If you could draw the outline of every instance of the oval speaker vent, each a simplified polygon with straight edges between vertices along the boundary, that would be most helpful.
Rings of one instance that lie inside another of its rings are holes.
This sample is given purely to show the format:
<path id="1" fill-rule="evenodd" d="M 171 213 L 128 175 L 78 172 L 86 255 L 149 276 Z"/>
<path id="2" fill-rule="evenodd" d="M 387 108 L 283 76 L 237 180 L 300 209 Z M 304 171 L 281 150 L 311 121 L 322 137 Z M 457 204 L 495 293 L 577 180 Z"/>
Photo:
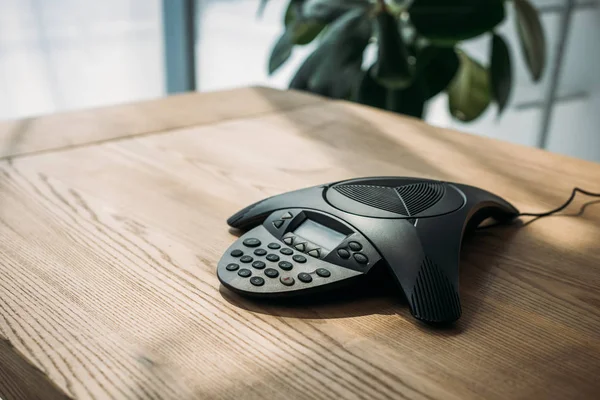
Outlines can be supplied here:
<path id="1" fill-rule="evenodd" d="M 409 216 L 408 212 L 401 199 L 392 187 L 377 186 L 371 185 L 340 185 L 333 188 L 344 196 L 361 203 L 375 208 L 406 216 Z"/>
<path id="2" fill-rule="evenodd" d="M 410 216 L 417 215 L 433 206 L 443 198 L 445 191 L 445 185 L 435 182 L 421 182 L 397 187 L 396 190 L 403 201 Z"/>
<path id="3" fill-rule="evenodd" d="M 464 204 L 465 199 L 461 192 L 453 186 L 439 181 L 412 178 L 394 177 L 376 177 L 374 178 L 360 178 L 339 182 L 329 187 L 325 194 L 326 201 L 334 207 L 345 212 L 363 216 L 379 218 L 419 219 L 431 217 L 451 212 L 460 208 Z"/>

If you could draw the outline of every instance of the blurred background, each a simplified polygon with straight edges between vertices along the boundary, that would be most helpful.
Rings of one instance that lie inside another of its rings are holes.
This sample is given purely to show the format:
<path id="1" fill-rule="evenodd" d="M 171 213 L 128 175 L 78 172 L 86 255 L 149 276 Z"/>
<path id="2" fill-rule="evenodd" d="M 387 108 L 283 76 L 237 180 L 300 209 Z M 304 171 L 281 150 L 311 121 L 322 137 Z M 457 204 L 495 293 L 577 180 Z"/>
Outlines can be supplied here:
<path id="1" fill-rule="evenodd" d="M 267 60 L 274 42 L 283 30 L 282 19 L 288 1 L 271 0 L 261 18 L 256 18 L 259 0 L 0 0 L 0 119 L 12 119 L 155 98 L 183 91 L 213 91 L 251 85 L 261 85 L 284 89 L 301 62 L 311 51 L 310 45 L 294 51 L 293 58 L 270 78 L 267 73 Z M 542 19 L 548 47 L 548 67 L 540 84 L 534 85 L 527 76 L 514 26 L 514 16 L 510 14 L 499 30 L 509 41 L 515 76 L 512 98 L 506 111 L 499 119 L 491 106 L 478 121 L 467 124 L 451 119 L 442 93 L 429 104 L 426 121 L 432 124 L 546 149 L 555 152 L 600 162 L 600 0 L 534 0 Z M 464 47 L 476 58 L 487 59 L 489 40 L 483 38 L 467 42 Z"/>

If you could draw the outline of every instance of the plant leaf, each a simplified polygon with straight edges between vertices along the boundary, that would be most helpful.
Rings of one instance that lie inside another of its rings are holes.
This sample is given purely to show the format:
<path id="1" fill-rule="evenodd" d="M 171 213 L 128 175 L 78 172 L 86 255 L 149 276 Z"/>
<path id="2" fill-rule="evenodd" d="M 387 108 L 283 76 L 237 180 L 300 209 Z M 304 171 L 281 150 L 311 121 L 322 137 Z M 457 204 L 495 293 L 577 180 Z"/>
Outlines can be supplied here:
<path id="1" fill-rule="evenodd" d="M 303 45 L 307 44 L 313 41 L 319 34 L 325 26 L 324 24 L 311 21 L 304 22 L 299 22 L 295 23 L 291 29 L 292 33 L 292 41 L 294 44 Z"/>
<path id="2" fill-rule="evenodd" d="M 504 109 L 508 101 L 512 86 L 512 68 L 510 55 L 508 47 L 504 39 L 498 34 L 494 34 L 492 40 L 491 56 L 490 75 L 492 96 L 498 105 L 498 115 L 500 115 Z"/>
<path id="3" fill-rule="evenodd" d="M 362 74 L 362 78 L 359 83 L 357 92 L 355 97 L 355 101 L 362 104 L 382 109 L 386 109 L 387 97 L 387 89 L 375 81 L 372 76 L 371 68 Z"/>
<path id="4" fill-rule="evenodd" d="M 422 118 L 423 114 L 425 101 L 421 85 L 422 80 L 420 77 L 415 79 L 408 88 L 392 90 L 388 89 L 388 103 L 385 109 L 405 115 L 412 116 L 418 118 Z"/>
<path id="5" fill-rule="evenodd" d="M 291 41 L 290 31 L 286 30 L 280 37 L 274 46 L 271 52 L 268 65 L 268 71 L 269 75 L 273 74 L 278 68 L 288 60 L 292 53 L 293 44 Z"/>
<path id="6" fill-rule="evenodd" d="M 290 31 L 290 39 L 293 44 L 304 45 L 309 43 L 316 38 L 323 29 L 326 24 L 313 19 L 307 18 L 303 14 L 303 5 L 306 0 L 291 0 L 286 11 L 284 21 L 287 30 Z"/>
<path id="7" fill-rule="evenodd" d="M 308 91 L 309 89 L 309 81 L 322 62 L 327 57 L 328 51 L 327 47 L 320 46 L 307 57 L 292 79 L 289 85 L 289 89 L 294 89 Z"/>
<path id="8" fill-rule="evenodd" d="M 313 19 L 325 23 L 329 23 L 335 20 L 351 9 L 359 7 L 367 8 L 372 4 L 367 0 L 306 0 L 303 6 L 302 12 L 304 16 L 309 19 Z"/>
<path id="9" fill-rule="evenodd" d="M 457 74 L 451 83 L 447 90 L 449 98 L 449 104 L 450 112 L 455 118 L 466 122 L 474 120 L 483 113 L 491 101 L 491 97 L 488 71 L 480 64 L 461 51 L 459 52 L 460 66 Z"/>
<path id="10" fill-rule="evenodd" d="M 261 18 L 263 16 L 264 12 L 265 9 L 268 2 L 268 0 L 260 0 L 260 2 L 259 6 L 257 10 L 257 18 Z"/>
<path id="11" fill-rule="evenodd" d="M 290 0 L 288 6 L 284 15 L 284 24 L 287 29 L 296 21 L 301 18 L 302 12 L 302 7 L 305 0 Z"/>
<path id="12" fill-rule="evenodd" d="M 376 20 L 378 43 L 378 56 L 372 70 L 373 78 L 378 82 L 384 86 L 393 89 L 408 87 L 412 81 L 414 70 L 413 66 L 408 63 L 408 51 L 398 28 L 398 22 L 395 17 L 383 9 L 377 15 Z"/>
<path id="13" fill-rule="evenodd" d="M 409 9 L 410 19 L 416 29 L 420 34 L 438 45 L 453 45 L 458 41 L 473 38 L 493 29 L 505 18 L 504 0 L 414 0 Z"/>
<path id="14" fill-rule="evenodd" d="M 332 82 L 329 94 L 330 98 L 341 99 L 349 99 L 352 95 L 353 90 L 356 85 L 356 83 L 360 78 L 363 72 L 361 68 L 362 58 L 356 62 L 347 65 L 342 68 L 338 76 Z"/>
<path id="15" fill-rule="evenodd" d="M 359 103 L 382 109 L 416 117 L 421 118 L 423 114 L 425 100 L 423 95 L 420 78 L 416 78 L 409 87 L 402 89 L 390 89 L 383 86 L 374 79 L 371 67 L 368 71 L 364 72 L 360 81 L 356 95 L 354 99 Z"/>
<path id="16" fill-rule="evenodd" d="M 327 56 L 319 66 L 309 81 L 309 86 L 310 90 L 321 94 L 328 95 L 332 82 L 339 79 L 339 73 L 344 67 L 361 62 L 364 50 L 368 43 L 371 36 L 372 30 L 371 22 L 364 9 L 354 9 L 346 13 L 330 25 L 324 38 L 321 45 L 327 53 Z"/>
<path id="17" fill-rule="evenodd" d="M 525 55 L 526 63 L 534 81 L 538 82 L 544 72 L 546 60 L 546 42 L 542 26 L 536 10 L 528 0 L 513 0 L 517 15 L 516 22 L 522 51 Z"/>
<path id="18" fill-rule="evenodd" d="M 418 77 L 422 79 L 423 92 L 426 101 L 446 89 L 456 74 L 458 70 L 460 62 L 454 48 L 431 46 L 427 46 L 417 53 L 416 73 Z"/>

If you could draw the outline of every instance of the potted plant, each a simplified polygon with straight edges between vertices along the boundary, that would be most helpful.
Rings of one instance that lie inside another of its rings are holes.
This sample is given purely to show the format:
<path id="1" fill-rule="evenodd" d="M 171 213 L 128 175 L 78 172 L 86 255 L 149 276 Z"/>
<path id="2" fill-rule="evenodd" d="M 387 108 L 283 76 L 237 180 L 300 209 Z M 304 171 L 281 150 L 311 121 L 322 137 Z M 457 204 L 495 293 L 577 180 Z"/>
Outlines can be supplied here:
<path id="1" fill-rule="evenodd" d="M 495 29 L 506 17 L 506 7 L 514 7 L 517 16 L 515 20 L 524 60 L 534 81 L 538 82 L 544 71 L 546 59 L 546 48 L 543 30 L 536 10 L 528 0 L 290 0 L 284 18 L 284 32 L 276 41 L 269 59 L 269 74 L 273 73 L 288 60 L 295 46 L 302 46 L 315 42 L 317 47 L 305 60 L 290 82 L 289 88 L 308 91 L 333 98 L 341 98 L 384 109 L 422 118 L 425 103 L 443 90 L 447 93 L 450 114 L 462 121 L 470 121 L 480 116 L 493 101 L 497 104 L 500 114 L 509 101 L 513 79 L 512 62 L 507 42 Z M 461 48 L 461 42 L 487 34 L 491 42 L 488 65 L 482 65 Z M 377 47 L 377 55 L 372 65 L 364 65 L 364 53 L 369 43 Z M 262 0 L 261 10 L 268 1 Z"/>

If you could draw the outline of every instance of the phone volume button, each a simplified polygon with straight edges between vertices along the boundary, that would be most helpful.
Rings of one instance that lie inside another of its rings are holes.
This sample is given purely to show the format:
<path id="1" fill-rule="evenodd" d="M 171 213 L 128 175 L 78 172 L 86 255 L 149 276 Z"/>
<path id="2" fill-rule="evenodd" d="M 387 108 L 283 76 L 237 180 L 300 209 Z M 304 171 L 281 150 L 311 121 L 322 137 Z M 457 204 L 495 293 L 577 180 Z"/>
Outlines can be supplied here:
<path id="1" fill-rule="evenodd" d="M 338 256 L 344 259 L 348 259 L 350 256 L 350 252 L 344 248 L 340 249 L 338 249 L 337 252 Z"/>
<path id="2" fill-rule="evenodd" d="M 368 262 L 368 257 L 365 255 L 361 253 L 355 253 L 353 256 L 357 263 L 358 262 L 360 264 L 367 264 Z"/>

